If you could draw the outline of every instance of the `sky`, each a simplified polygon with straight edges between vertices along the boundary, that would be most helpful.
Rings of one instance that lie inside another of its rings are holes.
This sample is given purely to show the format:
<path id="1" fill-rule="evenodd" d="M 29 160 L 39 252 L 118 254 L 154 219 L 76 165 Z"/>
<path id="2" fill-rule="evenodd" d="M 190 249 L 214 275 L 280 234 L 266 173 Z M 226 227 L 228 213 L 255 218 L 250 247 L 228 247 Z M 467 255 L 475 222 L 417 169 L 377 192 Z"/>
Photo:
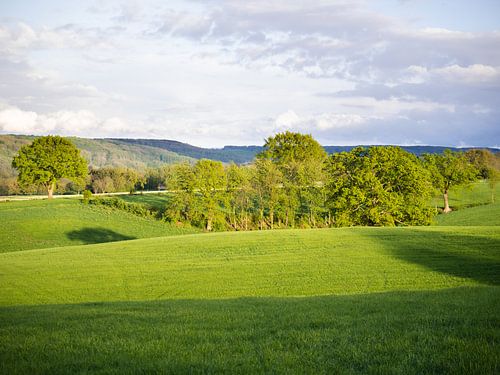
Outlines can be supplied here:
<path id="1" fill-rule="evenodd" d="M 311 134 L 323 145 L 391 144 L 500 147 L 500 0 L 258 0 L 236 1 L 221 0 L 117 1 L 29 1 L 0 1 L 0 134 L 57 134 L 62 136 L 171 139 L 206 147 L 220 147 L 226 145 L 261 145 L 268 136 L 288 130 Z"/>

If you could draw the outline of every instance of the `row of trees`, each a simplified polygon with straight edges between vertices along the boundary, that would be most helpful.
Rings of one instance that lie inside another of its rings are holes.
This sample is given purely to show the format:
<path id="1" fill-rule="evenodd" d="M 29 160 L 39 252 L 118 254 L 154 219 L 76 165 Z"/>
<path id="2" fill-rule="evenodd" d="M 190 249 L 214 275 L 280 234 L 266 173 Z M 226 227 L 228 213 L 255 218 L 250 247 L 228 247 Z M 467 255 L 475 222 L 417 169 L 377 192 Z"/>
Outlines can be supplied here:
<path id="1" fill-rule="evenodd" d="M 145 188 L 154 189 L 163 186 L 175 192 L 165 209 L 164 219 L 177 223 L 186 223 L 204 228 L 209 231 L 226 229 L 241 230 L 287 227 L 316 227 L 362 225 L 424 225 L 429 223 L 436 210 L 429 207 L 430 198 L 437 188 L 443 193 L 445 212 L 449 212 L 448 195 L 450 187 L 480 178 L 487 178 L 493 182 L 498 180 L 498 157 L 488 151 L 474 150 L 467 153 L 455 153 L 448 151 L 441 155 L 433 154 L 419 158 L 397 147 L 359 147 L 352 150 L 328 156 L 320 145 L 309 135 L 288 132 L 278 134 L 266 140 L 263 151 L 251 165 L 241 166 L 203 159 L 192 165 L 185 163 L 140 172 L 123 168 L 104 168 L 87 172 L 84 161 L 78 153 L 68 151 L 69 141 L 59 137 L 42 137 L 20 150 L 12 165 L 18 169 L 20 184 L 45 185 L 50 197 L 56 182 L 67 177 L 97 192 L 128 191 Z M 43 155 L 52 155 L 40 164 L 41 156 L 35 156 L 39 149 L 43 149 Z M 56 150 L 58 145 L 64 146 L 63 157 Z"/>
<path id="2" fill-rule="evenodd" d="M 397 147 L 384 147 L 356 148 L 351 151 L 327 156 L 321 146 L 309 136 L 290 133 L 283 133 L 267 139 L 264 150 L 250 166 L 231 165 L 226 168 L 220 163 L 203 159 L 193 166 L 186 164 L 173 166 L 167 179 L 167 185 L 177 191 L 167 208 L 166 219 L 177 222 L 187 222 L 210 230 L 231 228 L 236 230 L 259 229 L 282 227 L 316 227 L 362 225 L 428 225 L 436 211 L 428 204 L 437 189 L 442 192 L 445 200 L 445 212 L 449 212 L 448 193 L 450 187 L 475 180 L 480 176 L 480 168 L 469 160 L 466 154 L 447 152 L 441 155 L 430 155 L 420 158 Z M 493 178 L 491 169 L 485 177 Z"/>

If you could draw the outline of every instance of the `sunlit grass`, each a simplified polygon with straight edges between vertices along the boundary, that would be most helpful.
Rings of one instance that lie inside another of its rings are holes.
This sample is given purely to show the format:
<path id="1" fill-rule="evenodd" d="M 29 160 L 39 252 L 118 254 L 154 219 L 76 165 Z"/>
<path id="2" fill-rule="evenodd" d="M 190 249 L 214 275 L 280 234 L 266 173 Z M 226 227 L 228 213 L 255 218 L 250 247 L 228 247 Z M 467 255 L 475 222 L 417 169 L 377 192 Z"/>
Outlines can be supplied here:
<path id="1" fill-rule="evenodd" d="M 116 241 L 135 238 L 146 238 L 196 232 L 198 230 L 185 228 L 178 228 L 170 224 L 151 219 L 142 218 L 120 211 L 84 204 L 76 199 L 58 199 L 52 200 L 5 202 L 0 203 L 0 252 L 4 252 L 103 242 Z"/>

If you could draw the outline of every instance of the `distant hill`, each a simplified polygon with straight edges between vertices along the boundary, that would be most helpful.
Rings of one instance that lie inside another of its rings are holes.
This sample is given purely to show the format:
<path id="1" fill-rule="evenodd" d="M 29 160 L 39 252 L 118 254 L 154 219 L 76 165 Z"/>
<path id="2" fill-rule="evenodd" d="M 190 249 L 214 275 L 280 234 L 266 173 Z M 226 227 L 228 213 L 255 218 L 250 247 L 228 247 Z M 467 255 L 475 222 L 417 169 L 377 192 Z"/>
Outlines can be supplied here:
<path id="1" fill-rule="evenodd" d="M 140 169 L 185 161 L 190 162 L 203 158 L 218 160 L 226 163 L 233 162 L 240 164 L 251 162 L 262 149 L 262 146 L 226 146 L 222 148 L 203 148 L 180 142 L 171 140 L 143 139 L 121 139 L 117 138 L 101 139 L 94 139 L 69 137 L 81 151 L 83 155 L 92 167 L 116 166 Z M 11 165 L 12 158 L 20 147 L 31 142 L 36 136 L 14 135 L 0 135 L 0 176 L 10 176 L 13 172 Z M 467 150 L 468 148 L 457 148 L 437 146 L 400 146 L 406 150 L 417 155 L 425 153 L 439 153 L 448 148 L 454 150 Z M 323 146 L 329 154 L 350 150 L 356 146 Z M 492 152 L 499 152 L 500 150 L 489 148 Z"/>
<path id="2" fill-rule="evenodd" d="M 145 145 L 155 147 L 174 152 L 180 155 L 188 156 L 196 159 L 205 158 L 217 160 L 224 162 L 247 163 L 252 161 L 258 153 L 262 151 L 263 146 L 226 146 L 222 148 L 203 148 L 176 141 L 170 140 L 142 139 L 111 139 L 112 141 L 138 145 Z M 465 151 L 472 148 L 459 148 L 440 146 L 398 146 L 405 150 L 416 155 L 421 155 L 425 153 L 441 153 L 446 149 L 450 149 L 456 151 Z M 352 150 L 355 146 L 324 146 L 325 150 L 330 154 Z M 494 152 L 499 152 L 500 149 L 486 148 Z M 366 145 L 363 147 L 370 147 Z"/>
<path id="3" fill-rule="evenodd" d="M 226 146 L 222 148 L 203 148 L 172 140 L 142 139 L 108 139 L 112 141 L 137 145 L 150 146 L 167 150 L 196 159 L 201 159 L 203 158 L 217 160 L 227 163 L 232 162 L 238 163 L 238 164 L 251 162 L 255 158 L 256 154 L 262 150 L 262 146 Z"/>
<path id="4" fill-rule="evenodd" d="M 93 139 L 70 137 L 73 143 L 80 149 L 82 154 L 88 162 L 90 166 L 99 168 L 104 166 L 123 167 L 128 167 L 138 169 L 143 169 L 149 167 L 157 167 L 166 163 L 175 163 L 185 161 L 190 162 L 194 160 L 188 156 L 180 155 L 176 153 L 165 149 L 143 145 L 136 145 L 115 140 Z M 20 147 L 31 142 L 36 136 L 12 135 L 0 135 L 0 176 L 7 176 L 12 175 L 11 163 L 13 157 L 17 152 Z"/>

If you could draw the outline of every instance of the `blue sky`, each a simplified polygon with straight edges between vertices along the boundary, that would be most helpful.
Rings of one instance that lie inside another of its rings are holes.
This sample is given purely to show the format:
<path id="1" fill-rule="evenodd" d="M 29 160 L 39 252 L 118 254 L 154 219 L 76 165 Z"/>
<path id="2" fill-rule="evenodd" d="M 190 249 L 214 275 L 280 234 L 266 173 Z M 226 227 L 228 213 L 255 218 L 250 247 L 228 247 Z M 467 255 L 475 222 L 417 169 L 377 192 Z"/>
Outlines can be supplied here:
<path id="1" fill-rule="evenodd" d="M 500 146 L 500 1 L 390 0 L 287 1 L 283 0 L 211 1 L 103 1 L 12 1 L 0 3 L 0 133 L 73 135 L 87 137 L 132 137 L 174 139 L 202 146 L 217 147 L 229 144 L 262 144 L 265 138 L 277 132 L 288 130 L 310 133 L 322 143 L 334 145 L 369 144 L 425 144 L 459 146 Z"/>

